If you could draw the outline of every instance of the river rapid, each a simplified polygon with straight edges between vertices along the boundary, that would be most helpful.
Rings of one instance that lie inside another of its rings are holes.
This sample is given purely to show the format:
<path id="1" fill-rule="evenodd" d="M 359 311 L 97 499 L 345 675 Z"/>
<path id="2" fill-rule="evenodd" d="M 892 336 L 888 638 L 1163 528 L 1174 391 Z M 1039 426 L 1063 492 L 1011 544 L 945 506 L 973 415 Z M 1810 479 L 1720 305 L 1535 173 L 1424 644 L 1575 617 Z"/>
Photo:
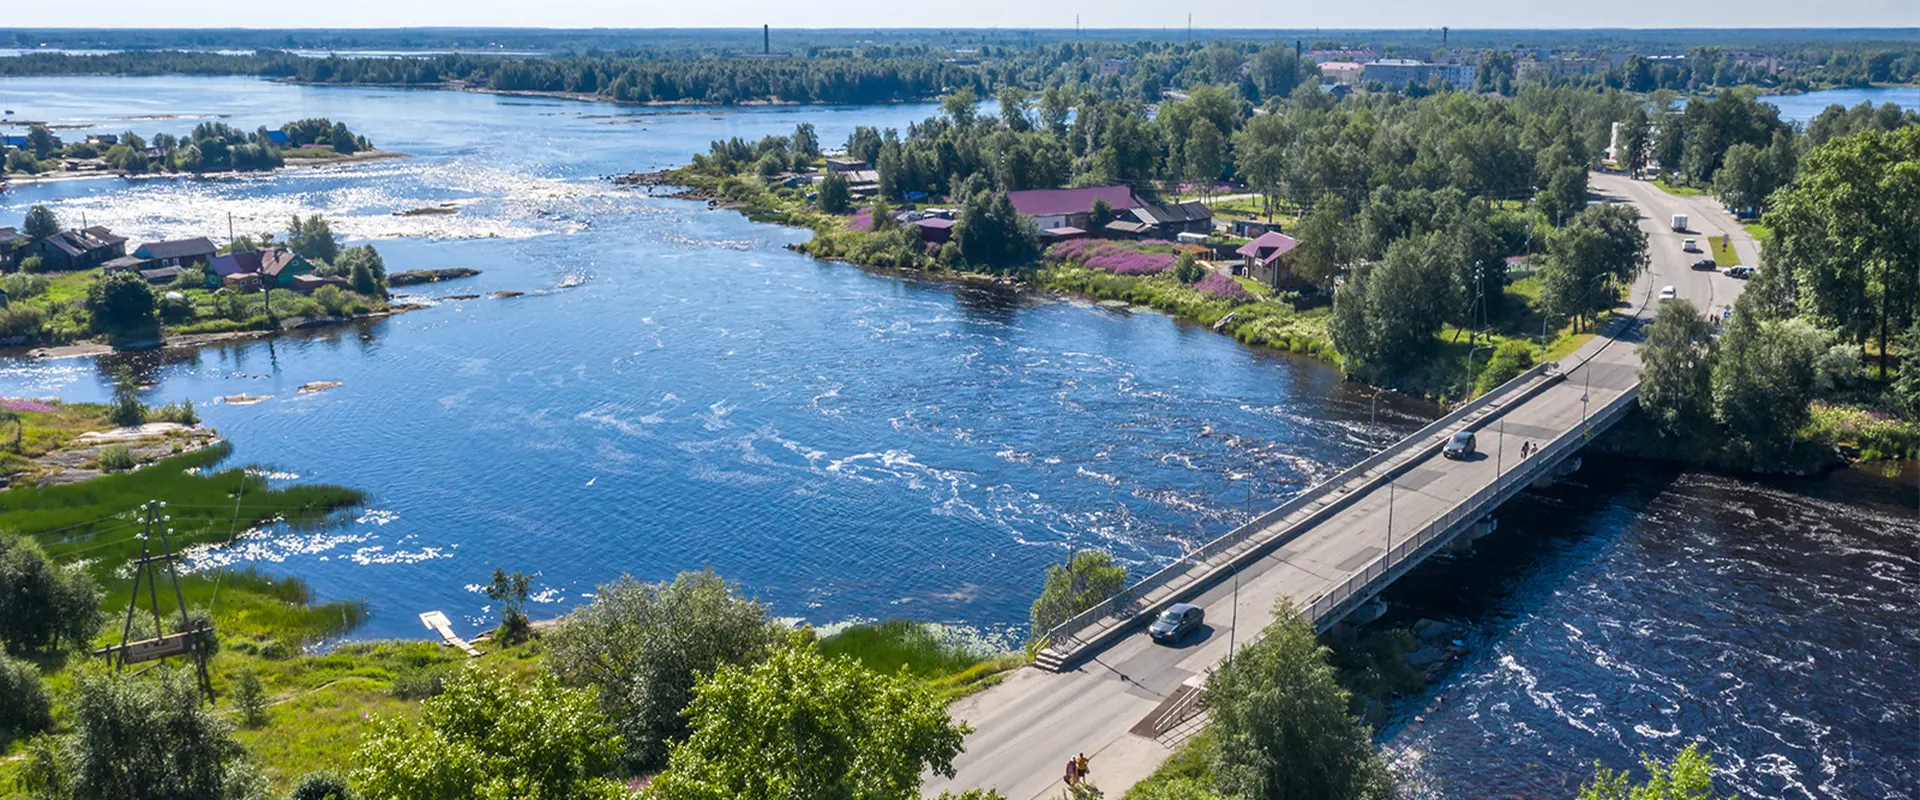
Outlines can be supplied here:
<path id="1" fill-rule="evenodd" d="M 392 270 L 475 266 L 483 276 L 413 290 L 434 307 L 352 326 L 172 354 L 0 364 L 0 394 L 104 400 L 110 371 L 124 364 L 151 381 L 150 403 L 190 399 L 236 446 L 235 462 L 267 465 L 281 481 L 326 481 L 368 490 L 372 501 L 351 520 L 324 532 L 255 531 L 233 547 L 195 554 L 196 566 L 251 566 L 306 579 L 319 599 L 365 599 L 375 613 L 354 637 L 421 636 L 415 614 L 441 608 L 466 632 L 494 619 L 477 586 L 496 567 L 537 572 L 538 616 L 562 613 L 623 572 L 652 581 L 709 565 L 794 619 L 823 624 L 897 616 L 940 622 L 994 645 L 1017 642 L 1042 570 L 1072 549 L 1101 546 L 1146 572 L 1425 423 L 1432 409 L 1372 396 L 1320 362 L 1256 351 L 1154 313 L 819 264 L 783 249 L 807 234 L 608 184 L 603 175 L 677 165 L 714 138 L 785 133 L 804 120 L 835 144 L 858 125 L 904 128 L 934 107 L 647 109 L 459 93 L 284 85 L 238 78 L 0 80 L 0 104 L 24 117 L 151 135 L 215 118 L 244 129 L 325 115 L 412 159 L 222 180 L 85 180 L 22 186 L 0 196 L 0 225 L 13 225 L 33 203 L 142 239 L 269 230 L 296 213 L 324 212 L 350 244 L 375 242 Z M 1459 625 L 1472 654 L 1424 696 L 1397 704 L 1380 735 L 1420 797 L 1569 797 L 1597 759 L 1618 768 L 1700 737 L 1714 744 L 1728 785 L 1751 797 L 1911 797 L 1917 763 L 1914 498 L 1868 477 L 1781 486 L 1627 463 L 1590 467 L 1571 483 L 1520 499 L 1475 554 L 1426 568 L 1392 593 L 1397 619 L 1441 618 Z M 394 216 L 448 202 L 456 215 Z M 218 402 L 241 393 L 271 397 L 251 406 Z M 307 381 L 340 381 L 337 389 L 301 394 Z"/>

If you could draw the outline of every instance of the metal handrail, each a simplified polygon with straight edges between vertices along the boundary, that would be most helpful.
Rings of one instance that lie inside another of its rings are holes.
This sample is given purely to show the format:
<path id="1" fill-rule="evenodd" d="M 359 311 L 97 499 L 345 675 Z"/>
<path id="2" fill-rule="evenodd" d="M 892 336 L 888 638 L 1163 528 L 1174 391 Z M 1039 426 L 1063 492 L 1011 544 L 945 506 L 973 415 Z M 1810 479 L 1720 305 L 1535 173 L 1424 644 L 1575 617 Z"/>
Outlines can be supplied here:
<path id="1" fill-rule="evenodd" d="M 1514 469 L 1498 477 L 1495 482 L 1459 503 L 1367 565 L 1363 570 L 1323 593 L 1306 605 L 1305 614 L 1321 628 L 1324 621 L 1337 620 L 1341 616 L 1332 613 L 1357 596 L 1372 595 L 1372 583 L 1384 577 L 1436 539 L 1442 537 L 1461 521 L 1484 516 L 1483 505 L 1510 489 L 1532 483 L 1544 465 L 1556 462 L 1570 450 L 1582 446 L 1594 421 L 1609 419 L 1637 399 L 1637 384 L 1610 401 L 1589 418 L 1587 427 L 1567 431 L 1542 448 L 1539 455 L 1526 460 L 1534 466 Z"/>
<path id="2" fill-rule="evenodd" d="M 1519 388 L 1546 375 L 1555 364 L 1541 363 L 1476 399 L 1461 406 L 1394 444 L 1348 468 L 1332 478 L 1315 485 L 1281 505 L 1184 554 L 1180 558 L 1051 629 L 1045 639 L 1051 643 L 1059 642 L 1131 604 L 1143 601 L 1148 593 L 1161 588 L 1215 556 L 1239 544 L 1335 490 L 1359 478 L 1372 469 L 1392 459 L 1417 453 L 1419 441 L 1432 438 L 1477 412 L 1493 406 Z"/>

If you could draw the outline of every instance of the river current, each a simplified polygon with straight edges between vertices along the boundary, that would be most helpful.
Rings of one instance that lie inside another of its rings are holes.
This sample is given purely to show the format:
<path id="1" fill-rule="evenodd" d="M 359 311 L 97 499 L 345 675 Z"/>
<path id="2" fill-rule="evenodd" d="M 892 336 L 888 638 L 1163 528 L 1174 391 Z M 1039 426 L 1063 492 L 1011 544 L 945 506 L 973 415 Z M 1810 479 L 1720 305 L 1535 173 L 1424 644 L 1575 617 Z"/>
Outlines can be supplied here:
<path id="1" fill-rule="evenodd" d="M 560 614 L 624 571 L 651 581 L 709 565 L 793 618 L 823 625 L 898 615 L 948 624 L 996 644 L 1017 641 L 1042 570 L 1076 547 L 1099 546 L 1146 571 L 1420 426 L 1432 410 L 1369 395 L 1320 362 L 1260 352 L 1151 312 L 914 279 L 812 261 L 783 249 L 806 234 L 608 184 L 603 175 L 675 165 L 714 138 L 785 133 L 804 120 L 835 144 L 857 124 L 901 128 L 934 112 L 928 105 L 851 108 L 643 109 L 460 93 L 282 85 L 246 79 L 69 79 L 0 80 L 0 104 L 23 117 L 150 135 L 216 119 L 244 128 L 329 116 L 410 159 L 226 180 L 88 180 L 19 186 L 0 197 L 0 225 L 14 224 L 33 203 L 141 239 L 276 229 L 291 215 L 324 212 L 350 244 L 375 242 L 392 270 L 475 266 L 483 276 L 414 290 L 434 307 L 360 325 L 169 355 L 0 363 L 0 394 L 104 400 L 110 370 L 125 363 L 153 382 L 150 403 L 189 398 L 236 445 L 235 462 L 268 465 L 280 481 L 326 481 L 368 490 L 372 501 L 348 523 L 320 533 L 260 530 L 232 547 L 195 556 L 198 566 L 249 565 L 306 579 L 319 599 L 365 599 L 375 613 L 354 637 L 420 636 L 416 613 L 442 608 L 468 631 L 493 619 L 476 586 L 496 567 L 537 572 L 538 615 Z M 1910 494 L 1879 496 L 1877 479 L 1782 487 L 1626 463 L 1521 499 L 1474 556 L 1434 565 L 1394 591 L 1396 616 L 1454 621 L 1473 650 L 1451 676 L 1396 709 L 1381 735 L 1417 791 L 1433 797 L 1569 797 L 1596 758 L 1617 768 L 1699 737 L 1714 744 L 1729 785 L 1752 797 L 1909 797 L 1915 783 L 1916 543 Z M 455 215 L 395 216 L 449 202 Z M 252 406 L 218 402 L 241 393 L 271 397 Z M 340 381 L 328 392 L 300 393 L 308 381 Z"/>

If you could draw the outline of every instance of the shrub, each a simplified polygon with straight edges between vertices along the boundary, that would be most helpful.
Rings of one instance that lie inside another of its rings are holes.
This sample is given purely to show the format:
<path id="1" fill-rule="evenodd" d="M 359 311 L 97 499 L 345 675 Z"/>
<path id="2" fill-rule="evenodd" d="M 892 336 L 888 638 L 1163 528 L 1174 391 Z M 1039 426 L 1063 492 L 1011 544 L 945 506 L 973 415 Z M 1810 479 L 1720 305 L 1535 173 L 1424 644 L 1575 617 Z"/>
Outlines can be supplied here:
<path id="1" fill-rule="evenodd" d="M 346 305 L 347 300 L 344 292 L 337 286 L 328 285 L 321 287 L 313 293 L 313 300 L 331 316 L 339 316 Z"/>
<path id="2" fill-rule="evenodd" d="M 11 741 L 44 731 L 52 726 L 51 699 L 35 665 L 0 654 L 0 751 Z"/>
<path id="3" fill-rule="evenodd" d="M 757 663 L 785 636 L 765 605 L 740 595 L 711 570 L 683 573 L 670 584 L 647 584 L 626 576 L 598 588 L 594 601 L 570 614 L 546 638 L 548 666 L 565 681 L 598 689 L 599 704 L 623 738 L 627 765 L 644 771 L 665 765 L 669 743 L 684 738 L 690 728 L 685 712 L 698 680 L 722 666 Z"/>
<path id="4" fill-rule="evenodd" d="M 4 280 L 0 280 L 0 289 L 4 289 L 10 299 L 15 302 L 37 296 L 44 293 L 50 284 L 50 280 L 43 275 L 20 273 L 13 273 L 5 276 Z"/>
<path id="5" fill-rule="evenodd" d="M 45 313 L 38 308 L 24 305 L 14 305 L 0 309 L 0 336 L 8 337 L 27 336 L 39 336 L 45 325 Z"/>
<path id="6" fill-rule="evenodd" d="M 1195 256 L 1191 253 L 1183 253 L 1177 258 L 1174 268 L 1175 276 L 1181 283 L 1190 284 L 1198 282 L 1208 275 L 1208 270 L 1200 264 Z"/>
<path id="7" fill-rule="evenodd" d="M 1496 388 L 1518 376 L 1535 365 L 1534 346 L 1523 341 L 1509 340 L 1497 346 L 1490 359 L 1475 380 L 1475 394 L 1481 394 Z"/>
<path id="8" fill-rule="evenodd" d="M 11 651 L 30 651 L 86 644 L 98 630 L 102 621 L 99 589 L 87 575 L 77 567 L 56 565 L 30 537 L 0 533 L 0 585 L 8 588 L 0 594 L 0 645 Z"/>
<path id="9" fill-rule="evenodd" d="M 123 368 L 116 373 L 113 404 L 109 411 L 109 420 L 120 427 L 133 427 L 141 425 L 146 421 L 147 411 L 139 399 L 137 387 L 132 374 Z"/>
<path id="10" fill-rule="evenodd" d="M 207 288 L 208 273 L 204 270 L 199 268 L 189 268 L 182 270 L 171 284 L 172 288 L 181 290 L 202 289 Z"/>
<path id="11" fill-rule="evenodd" d="M 336 773 L 322 771 L 309 773 L 303 776 L 288 796 L 288 800 L 352 800 L 353 794 L 347 780 Z"/>
<path id="12" fill-rule="evenodd" d="M 1031 607 L 1031 637 L 1039 643 L 1054 628 L 1076 615 L 1122 591 L 1127 583 L 1127 571 L 1124 565 L 1117 564 L 1109 553 L 1098 550 L 1082 550 L 1075 553 L 1066 565 L 1055 564 L 1047 567 L 1042 591 Z"/>
<path id="13" fill-rule="evenodd" d="M 135 458 L 127 446 L 118 444 L 107 446 L 101 450 L 98 459 L 101 469 L 112 472 L 126 471 L 133 468 L 136 464 Z"/>
<path id="14" fill-rule="evenodd" d="M 194 313 L 194 304 L 184 296 L 167 296 L 157 301 L 156 306 L 159 315 L 162 321 L 168 323 L 175 323 L 191 319 Z"/>
<path id="15" fill-rule="evenodd" d="M 187 399 L 178 404 L 168 404 L 152 411 L 148 416 L 152 421 L 168 422 L 191 426 L 200 424 L 200 420 L 191 399 Z"/>
<path id="16" fill-rule="evenodd" d="M 266 694 L 256 672 L 249 668 L 241 671 L 236 679 L 233 690 L 234 700 L 242 716 L 242 724 L 249 729 L 255 729 L 263 726 L 267 723 L 266 707 Z"/>
<path id="17" fill-rule="evenodd" d="M 416 701 L 438 696 L 444 692 L 447 681 L 457 670 L 456 666 L 448 664 L 441 664 L 403 672 L 396 676 L 389 687 L 389 694 L 400 700 Z"/>
<path id="18" fill-rule="evenodd" d="M 19 266 L 22 271 L 28 273 L 37 273 L 45 271 L 45 263 L 42 257 L 38 256 L 29 256 L 20 262 Z"/>

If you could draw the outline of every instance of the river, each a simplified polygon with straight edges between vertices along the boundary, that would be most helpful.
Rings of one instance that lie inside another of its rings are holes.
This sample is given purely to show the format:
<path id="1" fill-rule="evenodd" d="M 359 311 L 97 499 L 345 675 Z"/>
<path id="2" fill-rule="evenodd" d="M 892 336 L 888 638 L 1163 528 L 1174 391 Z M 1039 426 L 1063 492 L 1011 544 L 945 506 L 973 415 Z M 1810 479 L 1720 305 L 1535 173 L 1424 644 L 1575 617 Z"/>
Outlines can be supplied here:
<path id="1" fill-rule="evenodd" d="M 106 371 L 123 362 L 153 379 L 152 403 L 190 397 L 236 445 L 236 462 L 269 464 L 284 481 L 331 481 L 369 490 L 373 502 L 351 522 L 323 533 L 262 532 L 196 563 L 250 565 L 307 579 L 320 599 L 365 598 L 376 613 L 355 636 L 419 636 L 415 613 L 443 608 L 467 631 L 493 619 L 475 586 L 496 567 L 539 572 L 540 616 L 562 612 L 623 571 L 651 580 L 710 565 L 793 618 L 824 624 L 897 615 L 939 621 L 1003 644 L 1018 637 L 1042 569 L 1074 548 L 1099 545 L 1144 570 L 1371 452 L 1422 424 L 1431 410 L 1383 401 L 1375 423 L 1367 396 L 1321 363 L 1251 350 L 1157 314 L 924 281 L 813 262 L 782 249 L 804 234 L 607 185 L 598 175 L 677 164 L 712 138 L 783 133 L 808 120 L 833 144 L 858 124 L 903 127 L 932 107 L 640 109 L 457 93 L 279 85 L 240 78 L 0 80 L 0 103 L 28 116 L 152 134 L 216 117 L 243 128 L 327 115 L 414 159 L 234 180 L 75 181 L 22 187 L 0 197 L 0 224 L 12 224 L 34 202 L 140 237 L 187 235 L 278 229 L 289 214 L 323 211 L 352 242 L 375 241 L 393 269 L 474 266 L 485 275 L 425 290 L 428 296 L 481 295 L 363 325 L 171 356 L 0 363 L 0 394 L 104 400 Z M 1617 768 L 1697 738 L 1713 743 L 1728 786 L 1749 797 L 1910 797 L 1916 781 L 1917 546 L 1910 486 L 1856 473 L 1797 484 L 1764 483 L 1613 461 L 1515 502 L 1474 555 L 1435 563 L 1392 591 L 1395 619 L 1439 618 L 1457 624 L 1472 653 L 1422 696 L 1397 703 L 1380 737 L 1422 798 L 1569 797 L 1597 759 Z M 456 202 L 456 216 L 394 217 L 392 211 Z M 214 401 L 242 391 L 273 399 L 244 407 Z M 296 387 L 325 379 L 342 387 L 304 396 Z"/>
<path id="2" fill-rule="evenodd" d="M 318 535 L 268 531 L 198 563 L 259 565 L 307 579 L 320 599 L 363 598 L 375 615 L 355 636 L 420 636 L 416 613 L 441 608 L 470 628 L 490 622 L 486 598 L 471 590 L 497 567 L 539 573 L 537 615 L 558 614 L 624 571 L 652 581 L 709 565 L 771 603 L 777 614 L 820 624 L 901 614 L 965 627 L 1005 646 L 1021 631 L 1044 568 L 1076 547 L 1101 546 L 1145 570 L 1230 527 L 1249 507 L 1270 504 L 1419 426 L 1430 410 L 1383 401 L 1378 425 L 1370 423 L 1370 399 L 1319 361 L 1259 352 L 1160 315 L 914 280 L 813 261 L 782 248 L 806 234 L 608 184 L 600 175 L 679 164 L 714 138 L 785 133 L 810 120 L 824 142 L 843 142 L 855 124 L 903 128 L 933 107 L 648 109 L 449 92 L 288 86 L 251 79 L 37 79 L 0 82 L 0 101 L 24 116 L 143 132 L 184 130 L 208 117 L 246 128 L 326 115 L 413 159 L 229 180 L 90 180 L 23 186 L 0 198 L 0 224 L 12 224 L 35 202 L 136 238 L 207 234 L 281 229 L 289 214 L 323 212 L 350 241 L 374 240 L 391 269 L 470 266 L 484 275 L 427 289 L 428 296 L 482 295 L 346 329 L 205 349 L 187 356 L 124 358 L 155 380 L 152 403 L 189 398 L 237 445 L 236 461 L 265 464 L 295 480 L 335 482 L 369 490 L 373 501 L 356 522 Z M 0 393 L 104 399 L 110 362 L 72 360 L 0 366 Z M 395 210 L 459 203 L 458 215 L 395 217 Z M 214 402 L 238 393 L 273 396 L 257 406 Z M 300 395 L 307 381 L 341 381 L 340 389 Z M 496 290 L 531 292 L 495 301 Z"/>

